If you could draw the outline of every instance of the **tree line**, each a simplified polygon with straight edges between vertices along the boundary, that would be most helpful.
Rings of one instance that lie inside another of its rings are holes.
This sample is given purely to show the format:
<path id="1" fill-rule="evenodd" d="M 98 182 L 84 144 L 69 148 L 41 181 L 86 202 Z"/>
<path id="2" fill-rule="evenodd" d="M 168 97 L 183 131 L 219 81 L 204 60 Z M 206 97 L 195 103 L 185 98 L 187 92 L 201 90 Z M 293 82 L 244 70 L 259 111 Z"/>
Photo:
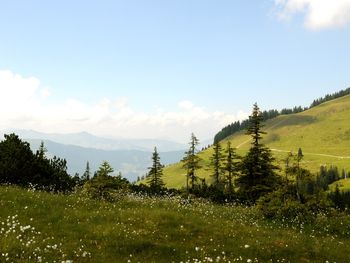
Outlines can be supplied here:
<path id="1" fill-rule="evenodd" d="M 0 183 L 12 184 L 56 192 L 70 192 L 78 190 L 92 198 L 114 201 L 128 193 L 140 193 L 150 195 L 166 195 L 170 193 L 196 197 L 207 198 L 215 202 L 236 202 L 257 206 L 265 217 L 271 218 L 296 216 L 301 217 L 311 216 L 315 213 L 335 207 L 341 210 L 350 209 L 350 193 L 340 191 L 338 186 L 334 191 L 329 191 L 329 185 L 341 179 L 349 178 L 349 174 L 344 170 L 340 171 L 334 166 L 329 167 L 321 166 L 320 171 L 316 176 L 302 166 L 304 156 L 301 148 L 295 153 L 287 153 L 284 167 L 277 166 L 269 148 L 262 143 L 263 136 L 267 134 L 263 130 L 264 115 L 255 103 L 247 125 L 246 134 L 251 136 L 251 143 L 250 148 L 244 156 L 239 156 L 229 141 L 224 147 L 219 141 L 213 144 L 209 164 L 205 165 L 198 152 L 199 139 L 192 133 L 189 146 L 182 161 L 182 166 L 186 173 L 184 178 L 185 188 L 181 190 L 167 189 L 163 179 L 163 167 L 156 146 L 152 155 L 152 164 L 148 169 L 147 184 L 132 184 L 120 174 L 113 176 L 114 170 L 107 161 L 103 162 L 97 171 L 92 175 L 88 161 L 85 171 L 81 177 L 77 175 L 73 177 L 67 173 L 67 164 L 65 160 L 58 157 L 48 158 L 43 142 L 35 153 L 32 152 L 28 143 L 20 140 L 16 134 L 5 135 L 5 139 L 0 142 Z M 198 174 L 201 167 L 211 171 L 211 178 L 208 182 Z"/>
<path id="2" fill-rule="evenodd" d="M 263 122 L 277 117 L 281 115 L 286 115 L 298 113 L 302 112 L 319 105 L 325 102 L 339 98 L 350 94 L 350 88 L 348 88 L 332 94 L 328 94 L 323 97 L 314 100 L 309 107 L 296 106 L 292 108 L 284 108 L 279 111 L 275 109 L 270 110 L 262 112 Z M 249 124 L 249 119 L 244 119 L 246 120 L 238 121 L 234 122 L 226 126 L 214 136 L 214 143 L 218 142 L 232 135 L 237 132 L 241 131 L 246 130 Z"/>
<path id="3" fill-rule="evenodd" d="M 63 192 L 72 191 L 76 183 L 74 178 L 67 173 L 67 164 L 66 160 L 55 156 L 51 159 L 46 157 L 46 150 L 43 143 L 41 143 L 40 147 L 34 154 L 32 151 L 28 142 L 24 142 L 16 134 L 11 134 L 7 135 L 4 135 L 4 140 L 0 142 L 0 183 L 13 184 L 26 187 L 29 186 L 33 186 L 37 188 L 58 192 Z"/>

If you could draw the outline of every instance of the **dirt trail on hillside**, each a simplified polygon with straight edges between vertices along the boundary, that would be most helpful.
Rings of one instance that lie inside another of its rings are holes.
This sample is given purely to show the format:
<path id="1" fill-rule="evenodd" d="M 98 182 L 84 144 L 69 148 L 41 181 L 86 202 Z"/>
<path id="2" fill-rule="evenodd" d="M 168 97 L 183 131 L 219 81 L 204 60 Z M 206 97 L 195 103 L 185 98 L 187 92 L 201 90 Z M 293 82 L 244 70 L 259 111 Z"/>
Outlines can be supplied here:
<path id="1" fill-rule="evenodd" d="M 304 155 L 310 155 L 319 156 L 335 158 L 342 159 L 350 159 L 350 156 L 342 156 L 326 154 L 318 153 L 313 153 L 303 152 Z M 272 151 L 279 152 L 283 152 L 288 153 L 291 151 L 276 149 L 269 149 Z"/>
<path id="2" fill-rule="evenodd" d="M 326 157 L 341 159 L 350 159 L 350 156 L 346 156 L 332 155 L 328 154 L 316 153 L 303 152 L 304 155 L 310 155 Z M 247 140 L 236 146 L 237 150 L 238 149 L 247 143 L 248 143 L 252 140 L 250 139 Z M 271 151 L 280 152 L 288 153 L 291 151 L 286 150 L 276 149 L 272 148 Z"/>

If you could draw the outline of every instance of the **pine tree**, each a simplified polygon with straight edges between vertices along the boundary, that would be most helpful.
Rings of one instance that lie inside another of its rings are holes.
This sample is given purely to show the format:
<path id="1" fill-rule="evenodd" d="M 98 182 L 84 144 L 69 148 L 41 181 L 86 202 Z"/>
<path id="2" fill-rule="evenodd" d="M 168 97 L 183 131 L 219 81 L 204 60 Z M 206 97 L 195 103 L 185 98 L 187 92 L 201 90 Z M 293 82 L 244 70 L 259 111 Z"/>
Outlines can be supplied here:
<path id="1" fill-rule="evenodd" d="M 160 157 L 156 147 L 155 146 L 154 151 L 152 157 L 152 165 L 150 168 L 149 166 L 148 181 L 150 188 L 157 191 L 164 187 L 164 183 L 162 179 L 163 173 L 163 167 L 161 163 L 160 162 Z"/>
<path id="2" fill-rule="evenodd" d="M 293 158 L 293 153 L 291 152 L 290 151 L 287 155 L 286 159 L 285 160 L 285 172 L 286 180 L 288 180 L 288 176 L 290 172 L 291 166 L 291 162 Z"/>
<path id="3" fill-rule="evenodd" d="M 299 147 L 298 152 L 296 156 L 297 166 L 296 187 L 296 192 L 298 200 L 301 201 L 301 189 L 303 184 L 302 181 L 302 171 L 300 167 L 300 163 L 304 156 L 301 147 L 300 149 Z"/>
<path id="4" fill-rule="evenodd" d="M 263 118 L 257 104 L 254 104 L 252 115 L 249 118 L 249 125 L 246 133 L 252 137 L 251 147 L 245 157 L 243 158 L 241 166 L 241 174 L 236 182 L 239 187 L 239 191 L 242 196 L 246 198 L 248 202 L 254 203 L 260 197 L 274 190 L 275 186 L 279 182 L 279 178 L 274 171 L 278 168 L 273 164 L 274 160 L 270 150 L 261 143 L 262 135 L 266 133 L 261 130 L 263 126 L 261 122 Z"/>
<path id="5" fill-rule="evenodd" d="M 106 177 L 111 176 L 111 175 L 114 171 L 114 170 L 111 166 L 107 161 L 103 161 L 103 162 L 99 168 L 97 172 L 97 176 L 101 176 Z"/>
<path id="6" fill-rule="evenodd" d="M 233 178 L 239 174 L 239 161 L 234 161 L 238 159 L 240 159 L 239 158 L 235 152 L 234 148 L 231 147 L 231 143 L 232 142 L 228 141 L 226 151 L 226 162 L 224 168 L 224 169 L 227 174 L 226 173 L 227 185 L 227 189 L 229 194 L 233 193 Z"/>
<path id="7" fill-rule="evenodd" d="M 224 157 L 223 153 L 222 152 L 222 148 L 219 142 L 215 142 L 213 146 L 213 151 L 214 151 L 211 157 L 210 158 L 210 165 L 213 171 L 212 176 L 214 180 L 213 184 L 218 188 L 221 182 L 221 178 L 224 173 L 223 165 Z"/>
<path id="8" fill-rule="evenodd" d="M 43 160 L 46 156 L 45 155 L 47 151 L 47 150 L 44 144 L 44 141 L 41 141 L 38 151 L 37 150 L 36 155 L 39 159 Z"/>
<path id="9" fill-rule="evenodd" d="M 189 191 L 189 180 L 191 180 L 191 184 L 192 188 L 193 189 L 196 178 L 196 171 L 201 168 L 201 167 L 200 163 L 201 159 L 197 154 L 198 153 L 197 148 L 199 141 L 196 136 L 192 133 L 191 136 L 191 140 L 189 144 L 190 145 L 189 150 L 185 152 L 185 156 L 182 161 L 183 161 L 183 168 L 187 170 L 186 177 L 186 189 L 188 193 Z"/>
<path id="10" fill-rule="evenodd" d="M 87 160 L 86 167 L 85 171 L 83 175 L 83 176 L 82 180 L 83 178 L 83 181 L 87 181 L 90 180 L 91 174 L 89 162 Z"/>

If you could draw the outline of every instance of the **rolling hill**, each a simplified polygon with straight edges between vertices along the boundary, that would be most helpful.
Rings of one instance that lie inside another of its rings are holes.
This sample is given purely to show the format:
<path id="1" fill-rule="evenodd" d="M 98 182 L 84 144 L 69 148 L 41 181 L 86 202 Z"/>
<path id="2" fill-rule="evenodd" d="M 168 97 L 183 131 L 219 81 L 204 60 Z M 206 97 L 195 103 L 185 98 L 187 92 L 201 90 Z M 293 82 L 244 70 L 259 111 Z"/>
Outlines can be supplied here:
<path id="1" fill-rule="evenodd" d="M 298 114 L 284 115 L 279 116 L 266 122 L 264 129 L 267 133 L 264 138 L 263 142 L 271 149 L 278 163 L 283 167 L 287 153 L 291 151 L 296 153 L 299 147 L 303 150 L 304 156 L 302 166 L 316 173 L 321 165 L 334 165 L 343 170 L 350 171 L 350 95 L 342 97 L 324 103 Z M 182 188 L 185 184 L 185 177 L 186 171 L 182 169 L 182 163 L 177 163 L 167 167 L 164 172 L 164 180 L 168 187 Z M 229 140 L 240 155 L 244 155 L 250 147 L 250 137 L 245 135 L 243 131 L 230 136 L 221 142 L 224 147 Z M 198 171 L 198 176 L 207 179 L 210 183 L 210 170 L 206 169 L 209 163 L 209 158 L 212 153 L 212 149 L 210 148 L 198 154 L 203 159 L 202 164 L 204 168 Z"/>

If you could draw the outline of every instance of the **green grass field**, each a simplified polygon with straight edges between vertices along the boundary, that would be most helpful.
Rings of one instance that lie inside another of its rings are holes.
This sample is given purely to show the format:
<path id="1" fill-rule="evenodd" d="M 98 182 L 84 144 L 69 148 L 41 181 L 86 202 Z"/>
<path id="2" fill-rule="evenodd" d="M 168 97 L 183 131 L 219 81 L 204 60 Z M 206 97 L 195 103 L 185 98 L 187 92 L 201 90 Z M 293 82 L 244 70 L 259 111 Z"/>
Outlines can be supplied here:
<path id="1" fill-rule="evenodd" d="M 238 206 L 221 206 L 199 201 L 186 202 L 178 198 L 159 199 L 155 198 L 127 197 L 115 203 L 109 203 L 87 199 L 76 194 L 67 196 L 24 190 L 16 187 L 0 186 L 0 262 L 148 262 L 339 262 L 350 262 L 350 219 L 345 216 L 338 218 L 331 224 L 328 218 L 320 217 L 314 226 L 291 224 L 287 226 L 281 223 L 268 222 L 260 218 L 254 208 L 246 208 Z"/>
<path id="2" fill-rule="evenodd" d="M 297 153 L 299 147 L 302 148 L 305 157 L 302 164 L 304 168 L 308 169 L 315 173 L 318 172 L 321 165 L 336 165 L 340 170 L 344 169 L 350 173 L 350 96 L 346 96 L 341 98 L 327 102 L 304 112 L 298 114 L 288 115 L 283 115 L 266 122 L 264 129 L 267 133 L 264 138 L 264 143 L 271 149 L 278 164 L 283 168 L 284 166 L 284 160 L 289 152 Z M 185 177 L 186 171 L 182 169 L 182 165 L 179 163 L 167 167 L 164 172 L 164 180 L 168 187 L 180 188 L 185 185 Z M 228 140 L 231 141 L 232 146 L 237 147 L 237 151 L 240 155 L 244 155 L 250 147 L 250 138 L 242 132 L 234 135 L 222 141 L 222 145 L 225 147 Z M 199 154 L 203 159 L 203 166 L 206 167 L 209 162 L 209 158 L 213 152 L 211 148 Z M 204 169 L 200 169 L 197 175 L 210 181 L 210 171 Z"/>

